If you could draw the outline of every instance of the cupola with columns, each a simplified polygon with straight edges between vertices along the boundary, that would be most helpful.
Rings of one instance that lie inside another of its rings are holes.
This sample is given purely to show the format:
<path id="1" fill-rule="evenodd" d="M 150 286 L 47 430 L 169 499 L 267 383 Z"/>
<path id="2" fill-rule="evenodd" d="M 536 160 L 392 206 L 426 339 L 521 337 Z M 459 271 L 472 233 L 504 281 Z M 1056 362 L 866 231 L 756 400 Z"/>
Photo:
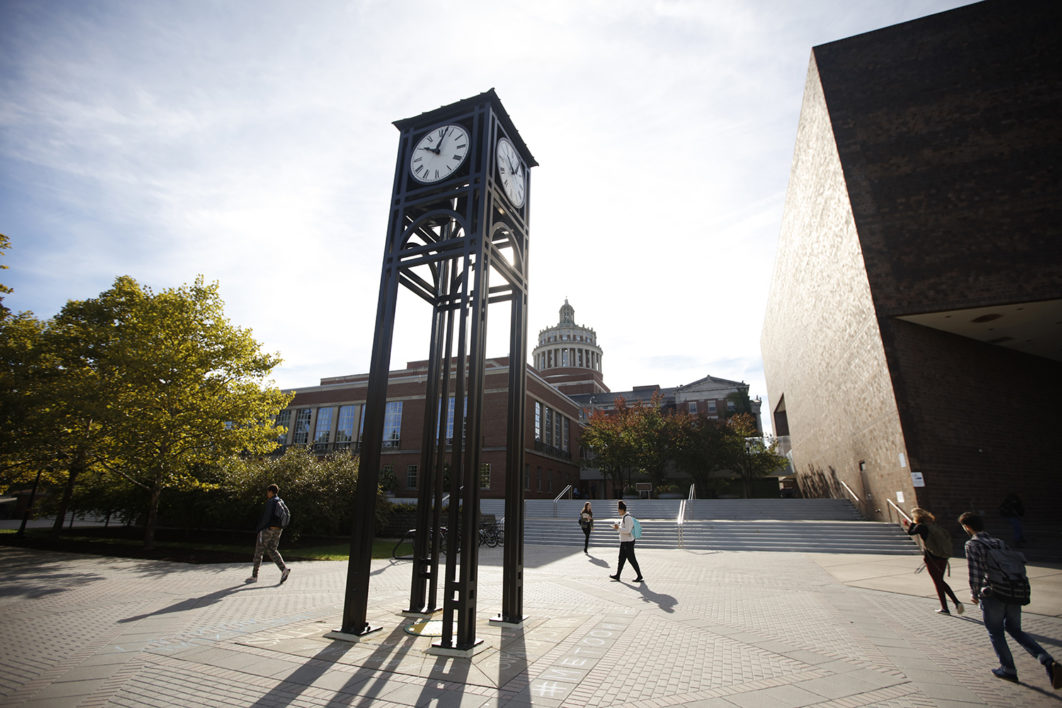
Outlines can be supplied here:
<path id="1" fill-rule="evenodd" d="M 559 322 L 554 326 L 539 331 L 537 344 L 532 353 L 533 366 L 545 380 L 564 393 L 569 394 L 610 392 L 603 382 L 602 365 L 602 350 L 597 343 L 596 333 L 593 329 L 575 323 L 574 310 L 566 298 L 560 310 Z"/>

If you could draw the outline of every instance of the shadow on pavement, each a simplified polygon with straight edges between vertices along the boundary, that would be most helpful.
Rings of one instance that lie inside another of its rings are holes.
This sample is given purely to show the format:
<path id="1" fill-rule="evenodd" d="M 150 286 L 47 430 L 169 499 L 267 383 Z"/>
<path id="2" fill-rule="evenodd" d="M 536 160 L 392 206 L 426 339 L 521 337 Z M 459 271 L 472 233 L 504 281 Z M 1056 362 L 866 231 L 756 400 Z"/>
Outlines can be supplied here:
<path id="1" fill-rule="evenodd" d="M 155 611 L 118 620 L 118 623 L 125 623 L 134 622 L 154 616 L 191 610 L 211 605 L 236 592 L 256 589 L 260 586 L 264 589 L 272 586 L 267 585 L 263 586 L 249 585 L 241 583 L 240 585 L 222 589 L 199 597 L 186 599 Z"/>

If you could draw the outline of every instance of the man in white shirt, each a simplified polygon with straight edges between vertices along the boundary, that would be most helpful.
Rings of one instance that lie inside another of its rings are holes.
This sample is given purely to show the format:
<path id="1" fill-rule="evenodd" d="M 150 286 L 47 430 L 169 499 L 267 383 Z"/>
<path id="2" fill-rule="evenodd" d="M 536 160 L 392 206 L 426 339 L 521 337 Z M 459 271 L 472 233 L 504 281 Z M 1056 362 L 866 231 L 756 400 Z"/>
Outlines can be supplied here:
<path id="1" fill-rule="evenodd" d="M 618 503 L 618 511 L 621 516 L 619 523 L 612 524 L 613 529 L 618 530 L 620 543 L 617 573 L 609 576 L 612 580 L 619 581 L 625 562 L 629 560 L 637 575 L 633 582 L 642 582 L 643 580 L 639 565 L 635 556 L 635 541 L 633 534 L 634 519 L 627 512 L 626 504 L 621 499 Z"/>

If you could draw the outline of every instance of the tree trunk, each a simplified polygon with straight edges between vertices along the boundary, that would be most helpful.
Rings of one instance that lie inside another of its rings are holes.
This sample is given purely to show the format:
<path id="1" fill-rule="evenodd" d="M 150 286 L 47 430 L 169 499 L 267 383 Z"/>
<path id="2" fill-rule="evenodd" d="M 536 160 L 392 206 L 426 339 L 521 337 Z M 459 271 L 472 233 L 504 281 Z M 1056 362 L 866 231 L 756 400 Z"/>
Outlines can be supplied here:
<path id="1" fill-rule="evenodd" d="M 162 489 L 161 484 L 156 483 L 151 490 L 148 512 L 145 523 L 144 547 L 148 550 L 154 549 L 154 537 L 159 503 Z"/>
<path id="2" fill-rule="evenodd" d="M 52 535 L 59 535 L 62 531 L 65 518 L 71 502 L 73 490 L 77 479 L 85 467 L 85 456 L 83 451 L 79 449 L 75 454 L 68 470 L 67 478 L 62 497 L 59 504 L 52 530 Z"/>

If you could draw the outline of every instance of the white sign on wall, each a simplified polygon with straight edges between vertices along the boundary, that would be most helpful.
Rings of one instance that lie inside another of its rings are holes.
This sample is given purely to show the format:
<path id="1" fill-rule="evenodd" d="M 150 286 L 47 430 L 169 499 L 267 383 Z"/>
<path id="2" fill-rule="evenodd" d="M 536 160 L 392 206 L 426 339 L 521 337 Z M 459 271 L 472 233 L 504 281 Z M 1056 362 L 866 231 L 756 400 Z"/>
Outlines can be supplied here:
<path id="1" fill-rule="evenodd" d="M 901 490 L 896 492 L 896 497 L 897 503 L 902 504 L 904 503 L 904 494 Z"/>
<path id="2" fill-rule="evenodd" d="M 925 483 L 923 473 L 919 472 L 911 472 L 912 485 L 917 488 L 920 487 L 925 487 Z"/>

